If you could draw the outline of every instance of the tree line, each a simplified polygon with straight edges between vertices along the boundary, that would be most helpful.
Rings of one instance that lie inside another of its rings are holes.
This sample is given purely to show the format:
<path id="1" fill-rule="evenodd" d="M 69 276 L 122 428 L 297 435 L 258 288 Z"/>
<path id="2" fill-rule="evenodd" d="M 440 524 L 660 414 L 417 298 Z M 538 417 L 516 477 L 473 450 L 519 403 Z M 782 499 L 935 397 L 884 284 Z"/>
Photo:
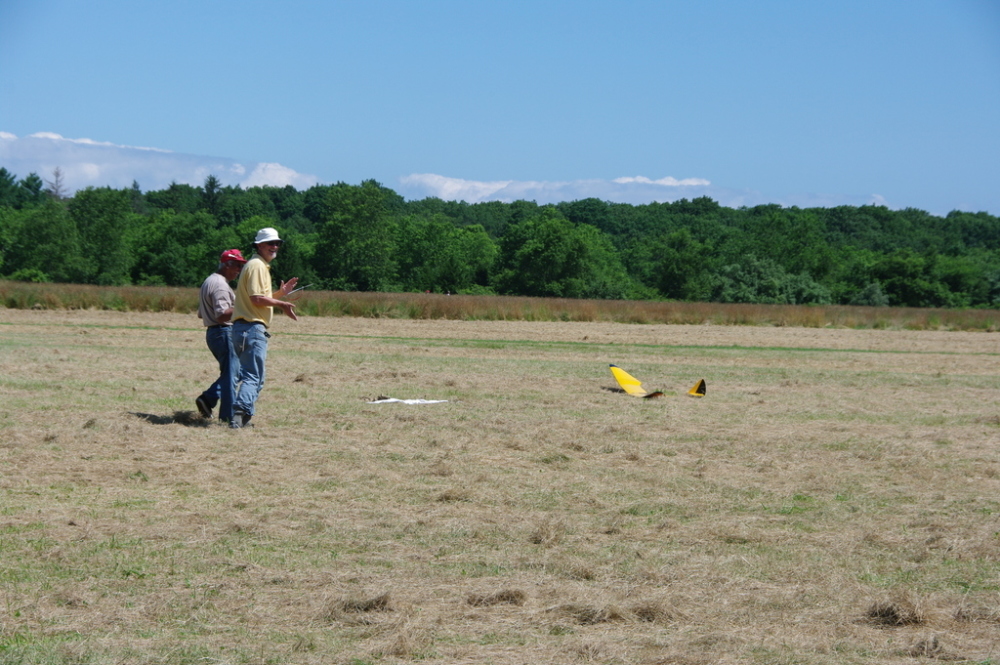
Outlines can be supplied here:
<path id="1" fill-rule="evenodd" d="M 665 299 L 738 303 L 831 304 L 926 307 L 1000 307 L 1000 219 L 987 213 L 952 212 L 942 218 L 917 209 L 891 210 L 880 205 L 803 208 L 770 205 L 729 209 L 708 198 L 636 205 L 588 199 L 543 206 L 531 201 L 468 203 L 429 198 L 409 201 L 372 179 L 355 186 L 343 183 L 308 188 L 224 186 L 212 175 L 200 187 L 174 183 L 162 190 L 143 192 L 137 183 L 126 189 L 87 188 L 65 197 L 58 170 L 49 182 L 32 173 L 21 179 L 0 167 L 0 277 L 11 280 L 112 285 L 196 286 L 214 269 L 220 250 L 237 247 L 247 251 L 258 228 L 276 226 L 287 243 L 272 269 L 277 278 L 300 276 L 304 283 L 331 290 L 430 292 L 614 299 Z"/>

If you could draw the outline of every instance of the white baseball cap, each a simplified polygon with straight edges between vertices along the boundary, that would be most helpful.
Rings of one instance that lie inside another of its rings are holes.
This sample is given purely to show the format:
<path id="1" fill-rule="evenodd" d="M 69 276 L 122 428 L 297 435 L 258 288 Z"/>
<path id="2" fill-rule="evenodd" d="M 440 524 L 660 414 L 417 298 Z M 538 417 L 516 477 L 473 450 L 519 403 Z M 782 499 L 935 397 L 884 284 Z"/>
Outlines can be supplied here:
<path id="1" fill-rule="evenodd" d="M 275 228 L 268 227 L 259 230 L 253 244 L 278 241 L 276 242 L 283 242 L 279 237 L 278 233 Z"/>

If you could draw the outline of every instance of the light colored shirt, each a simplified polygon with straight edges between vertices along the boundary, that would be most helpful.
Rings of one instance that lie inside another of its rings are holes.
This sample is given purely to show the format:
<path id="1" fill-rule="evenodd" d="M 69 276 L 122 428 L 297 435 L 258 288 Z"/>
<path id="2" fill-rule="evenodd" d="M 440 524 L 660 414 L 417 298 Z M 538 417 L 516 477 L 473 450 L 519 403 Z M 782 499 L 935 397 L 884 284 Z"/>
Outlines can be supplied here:
<path id="1" fill-rule="evenodd" d="M 222 322 L 218 320 L 223 313 L 233 307 L 235 296 L 233 291 L 228 282 L 222 274 L 214 273 L 206 278 L 201 287 L 198 314 L 206 327 L 218 325 L 232 325 L 228 322 Z"/>
<path id="2" fill-rule="evenodd" d="M 233 319 L 240 319 L 250 322 L 262 322 L 266 327 L 270 324 L 274 308 L 270 306 L 254 306 L 250 296 L 260 296 L 271 297 L 273 292 L 269 265 L 259 255 L 255 254 L 244 267 L 240 275 L 236 291 L 236 297 L 233 314 Z"/>

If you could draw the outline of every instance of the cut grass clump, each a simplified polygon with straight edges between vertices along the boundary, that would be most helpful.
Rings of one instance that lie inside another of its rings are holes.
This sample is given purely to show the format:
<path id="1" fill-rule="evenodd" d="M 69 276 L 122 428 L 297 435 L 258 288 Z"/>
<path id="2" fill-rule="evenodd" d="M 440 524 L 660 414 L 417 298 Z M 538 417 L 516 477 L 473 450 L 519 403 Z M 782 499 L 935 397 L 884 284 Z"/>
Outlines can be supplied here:
<path id="1" fill-rule="evenodd" d="M 561 616 L 580 625 L 592 625 L 611 622 L 620 622 L 628 620 L 628 613 L 614 605 L 598 606 L 582 603 L 567 603 L 548 609 L 551 613 Z"/>
<path id="2" fill-rule="evenodd" d="M 557 519 L 545 519 L 534 528 L 529 535 L 528 540 L 530 543 L 547 547 L 554 545 L 560 541 L 566 533 L 566 527 L 564 521 Z"/>
<path id="3" fill-rule="evenodd" d="M 482 594 L 474 593 L 469 595 L 466 600 L 467 604 L 477 607 L 483 607 L 501 604 L 510 604 L 520 606 L 526 602 L 528 597 L 526 593 L 519 589 L 506 589 L 490 594 Z"/>
<path id="4" fill-rule="evenodd" d="M 460 487 L 455 488 L 450 488 L 440 493 L 437 497 L 436 501 L 443 503 L 447 503 L 468 502 L 472 500 L 472 494 L 468 489 Z"/>
<path id="5" fill-rule="evenodd" d="M 906 655 L 916 658 L 931 658 L 944 661 L 966 660 L 962 658 L 948 653 L 941 644 L 937 636 L 932 636 L 915 642 L 906 652 Z"/>
<path id="6" fill-rule="evenodd" d="M 341 610 L 345 612 L 360 612 L 391 611 L 392 609 L 390 593 L 386 592 L 375 597 L 364 599 L 348 599 L 342 600 L 339 604 Z"/>
<path id="7" fill-rule="evenodd" d="M 642 622 L 662 624 L 667 624 L 674 620 L 674 613 L 665 603 L 658 601 L 644 601 L 632 606 L 631 611 L 637 619 Z"/>
<path id="8" fill-rule="evenodd" d="M 390 612 L 394 611 L 389 591 L 373 597 L 355 598 L 351 597 L 339 599 L 329 604 L 324 613 L 323 617 L 327 622 L 347 621 L 351 623 L 370 623 L 364 618 L 365 614 L 380 612 Z"/>
<path id="9" fill-rule="evenodd" d="M 927 618 L 925 610 L 920 602 L 916 601 L 908 594 L 901 594 L 892 599 L 875 602 L 867 611 L 866 618 L 876 625 L 886 627 L 897 627 L 923 624 Z"/>

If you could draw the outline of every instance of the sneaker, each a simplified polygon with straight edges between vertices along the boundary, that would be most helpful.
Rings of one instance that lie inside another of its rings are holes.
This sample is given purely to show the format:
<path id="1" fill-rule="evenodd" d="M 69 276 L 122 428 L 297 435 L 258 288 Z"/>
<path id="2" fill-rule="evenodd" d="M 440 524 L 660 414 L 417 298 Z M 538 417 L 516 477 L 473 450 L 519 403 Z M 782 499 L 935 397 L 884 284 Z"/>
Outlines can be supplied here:
<path id="1" fill-rule="evenodd" d="M 229 427 L 233 429 L 238 429 L 246 427 L 254 427 L 250 422 L 252 416 L 240 410 L 235 410 L 234 412 L 232 421 L 229 423 Z"/>
<path id="2" fill-rule="evenodd" d="M 203 397 L 199 396 L 196 400 L 196 406 L 198 411 L 203 418 L 210 419 L 212 416 L 212 410 L 207 404 Z"/>

